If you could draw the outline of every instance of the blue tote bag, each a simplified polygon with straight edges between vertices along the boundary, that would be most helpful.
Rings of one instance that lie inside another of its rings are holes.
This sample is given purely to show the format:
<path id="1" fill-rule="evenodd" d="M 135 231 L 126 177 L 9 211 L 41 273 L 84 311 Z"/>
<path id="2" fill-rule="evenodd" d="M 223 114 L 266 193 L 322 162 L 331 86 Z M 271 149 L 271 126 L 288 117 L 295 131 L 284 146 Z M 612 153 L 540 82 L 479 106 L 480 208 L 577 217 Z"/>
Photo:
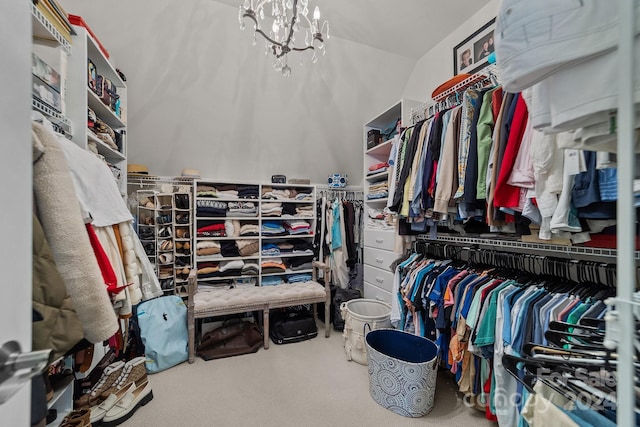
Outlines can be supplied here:
<path id="1" fill-rule="evenodd" d="M 187 360 L 188 354 L 187 309 L 185 304 L 179 296 L 169 295 L 146 301 L 138 305 L 137 314 L 141 338 L 144 345 L 146 361 L 145 366 L 148 373 L 155 373 L 169 368 Z"/>

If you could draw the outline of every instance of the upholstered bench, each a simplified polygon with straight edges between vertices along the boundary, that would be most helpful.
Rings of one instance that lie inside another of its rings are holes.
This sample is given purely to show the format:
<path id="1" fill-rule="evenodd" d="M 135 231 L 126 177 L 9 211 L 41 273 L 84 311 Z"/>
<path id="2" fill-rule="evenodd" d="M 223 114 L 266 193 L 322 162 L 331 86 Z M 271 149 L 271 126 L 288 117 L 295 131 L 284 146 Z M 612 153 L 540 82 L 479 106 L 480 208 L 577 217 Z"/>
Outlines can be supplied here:
<path id="1" fill-rule="evenodd" d="M 188 325 L 189 363 L 193 363 L 195 354 L 196 339 L 195 334 L 195 319 L 262 310 L 263 316 L 264 349 L 269 349 L 269 313 L 271 309 L 307 304 L 314 304 L 314 316 L 318 315 L 315 303 L 323 302 L 325 306 L 325 336 L 329 338 L 330 332 L 329 316 L 330 304 L 329 269 L 325 264 L 314 261 L 313 268 L 312 281 L 296 283 L 289 283 L 272 286 L 265 286 L 242 288 L 216 288 L 205 290 L 198 290 L 197 277 L 194 270 L 189 274 L 188 314 L 187 319 Z M 320 268 L 324 270 L 324 285 L 317 282 L 317 273 Z"/>

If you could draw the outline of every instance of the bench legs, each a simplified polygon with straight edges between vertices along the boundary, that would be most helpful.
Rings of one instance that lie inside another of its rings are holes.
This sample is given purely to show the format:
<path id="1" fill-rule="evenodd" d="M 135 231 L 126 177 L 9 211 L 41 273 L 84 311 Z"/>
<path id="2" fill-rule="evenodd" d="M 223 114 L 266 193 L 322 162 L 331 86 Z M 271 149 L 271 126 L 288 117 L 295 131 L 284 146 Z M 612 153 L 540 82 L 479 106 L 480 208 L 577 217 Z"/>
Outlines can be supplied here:
<path id="1" fill-rule="evenodd" d="M 264 344 L 264 348 L 265 350 L 269 348 L 269 309 L 268 305 L 265 305 L 263 309 L 263 326 Z"/>
<path id="2" fill-rule="evenodd" d="M 325 319 L 324 323 L 325 327 L 325 337 L 329 339 L 330 333 L 330 305 L 328 301 L 330 301 L 328 298 L 324 305 L 325 309 Z"/>
<path id="3" fill-rule="evenodd" d="M 193 311 L 189 310 L 188 315 L 188 361 L 190 364 L 194 363 L 195 349 L 195 318 Z"/>

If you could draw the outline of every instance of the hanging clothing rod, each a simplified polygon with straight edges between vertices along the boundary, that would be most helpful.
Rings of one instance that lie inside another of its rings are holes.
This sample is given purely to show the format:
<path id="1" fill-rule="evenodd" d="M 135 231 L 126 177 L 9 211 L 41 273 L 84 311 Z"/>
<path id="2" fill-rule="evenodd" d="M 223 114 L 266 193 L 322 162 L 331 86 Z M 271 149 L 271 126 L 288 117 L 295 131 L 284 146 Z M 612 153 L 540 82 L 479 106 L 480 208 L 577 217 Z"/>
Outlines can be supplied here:
<path id="1" fill-rule="evenodd" d="M 611 288 L 615 287 L 616 279 L 616 265 L 612 263 L 565 259 L 536 254 L 521 254 L 503 250 L 483 249 L 477 246 L 461 246 L 439 242 L 428 242 L 419 240 L 414 243 L 413 252 L 442 259 L 460 260 L 471 264 L 503 268 L 525 272 L 535 275 L 550 276 L 562 278 L 579 283 L 603 284 Z"/>
<path id="2" fill-rule="evenodd" d="M 500 81 L 498 69 L 494 63 L 489 65 L 445 91 L 435 97 L 431 100 L 411 109 L 410 117 L 413 124 L 430 118 L 440 111 L 455 107 L 462 102 L 462 95 L 467 89 L 474 88 L 480 89 L 489 86 L 500 86 Z"/>

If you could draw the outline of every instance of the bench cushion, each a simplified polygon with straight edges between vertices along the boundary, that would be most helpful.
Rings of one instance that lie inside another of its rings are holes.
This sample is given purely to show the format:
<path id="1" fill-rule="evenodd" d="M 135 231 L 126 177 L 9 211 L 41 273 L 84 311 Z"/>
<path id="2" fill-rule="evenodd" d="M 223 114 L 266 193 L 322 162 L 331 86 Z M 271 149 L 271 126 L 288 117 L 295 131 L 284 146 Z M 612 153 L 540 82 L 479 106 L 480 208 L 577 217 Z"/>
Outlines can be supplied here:
<path id="1" fill-rule="evenodd" d="M 279 305 L 306 299 L 313 299 L 324 300 L 326 295 L 324 286 L 313 281 L 298 283 L 287 283 L 274 286 L 269 286 L 229 289 L 225 288 L 206 290 L 200 288 L 194 296 L 194 312 L 196 318 L 218 310 L 228 310 L 248 308 L 258 308 L 265 304 Z"/>

